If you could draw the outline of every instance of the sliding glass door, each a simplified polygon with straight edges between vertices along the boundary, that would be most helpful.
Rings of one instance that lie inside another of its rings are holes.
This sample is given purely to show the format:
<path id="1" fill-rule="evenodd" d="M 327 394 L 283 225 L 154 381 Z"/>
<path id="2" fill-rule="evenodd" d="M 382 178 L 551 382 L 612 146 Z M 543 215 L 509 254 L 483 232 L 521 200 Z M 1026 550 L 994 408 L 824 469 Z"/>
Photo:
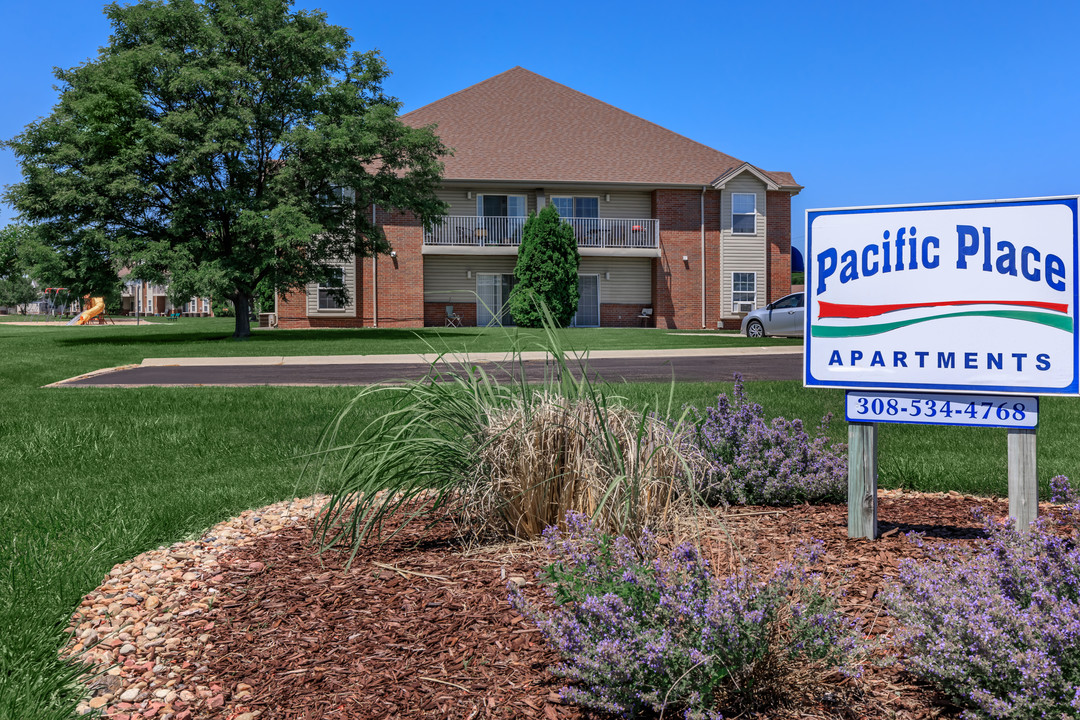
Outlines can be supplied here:
<path id="1" fill-rule="evenodd" d="M 477 326 L 501 325 L 508 326 L 515 324 L 506 304 L 516 280 L 512 274 L 499 274 L 477 273 L 477 293 L 478 297 L 477 312 Z"/>
<path id="2" fill-rule="evenodd" d="M 578 327 L 598 327 L 600 323 L 599 275 L 595 274 L 578 275 L 579 302 L 577 312 L 574 319 L 574 325 Z"/>

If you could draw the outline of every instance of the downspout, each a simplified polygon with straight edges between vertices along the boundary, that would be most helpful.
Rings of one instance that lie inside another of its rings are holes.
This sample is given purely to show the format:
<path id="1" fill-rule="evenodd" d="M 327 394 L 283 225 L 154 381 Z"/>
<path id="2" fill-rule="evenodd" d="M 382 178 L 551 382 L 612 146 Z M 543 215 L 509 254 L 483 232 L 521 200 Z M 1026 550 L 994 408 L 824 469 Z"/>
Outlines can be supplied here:
<path id="1" fill-rule="evenodd" d="M 378 297 L 377 274 L 377 253 L 372 253 L 373 269 L 373 292 L 372 296 L 373 304 L 373 327 L 378 329 Z M 372 202 L 372 225 L 374 226 L 376 222 L 376 205 Z"/>
<path id="2" fill-rule="evenodd" d="M 700 199 L 700 220 L 701 266 L 701 323 L 702 329 L 706 329 L 706 281 L 705 258 L 705 219 L 704 200 L 707 187 L 703 184 Z"/>

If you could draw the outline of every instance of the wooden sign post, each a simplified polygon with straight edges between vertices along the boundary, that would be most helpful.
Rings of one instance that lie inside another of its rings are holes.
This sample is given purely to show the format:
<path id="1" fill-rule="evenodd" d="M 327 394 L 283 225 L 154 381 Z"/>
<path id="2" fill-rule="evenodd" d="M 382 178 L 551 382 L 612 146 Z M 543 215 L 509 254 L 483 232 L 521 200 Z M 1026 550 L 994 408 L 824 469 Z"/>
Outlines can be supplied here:
<path id="1" fill-rule="evenodd" d="M 848 538 L 876 539 L 878 535 L 877 500 L 877 423 L 848 422 Z M 1038 494 L 1036 448 L 1036 433 L 1034 428 L 1008 428 L 1008 479 L 1009 517 L 1021 532 L 1027 532 L 1038 515 Z"/>
<path id="2" fill-rule="evenodd" d="M 1009 516 L 1023 533 L 1037 517 L 1038 505 L 1038 496 L 1036 450 L 1036 435 L 1034 429 L 1008 429 L 1008 480 Z"/>
<path id="3" fill-rule="evenodd" d="M 850 422 L 848 433 L 849 437 L 848 450 L 849 457 L 848 476 L 848 537 L 874 539 L 878 536 L 877 507 L 877 423 Z"/>

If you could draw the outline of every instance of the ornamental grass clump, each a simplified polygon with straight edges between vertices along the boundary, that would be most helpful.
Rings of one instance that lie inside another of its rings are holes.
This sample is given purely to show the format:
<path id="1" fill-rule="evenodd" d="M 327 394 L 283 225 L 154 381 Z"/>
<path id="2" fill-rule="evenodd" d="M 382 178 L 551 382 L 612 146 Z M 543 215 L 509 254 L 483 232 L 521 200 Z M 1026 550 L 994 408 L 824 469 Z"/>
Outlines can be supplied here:
<path id="1" fill-rule="evenodd" d="M 770 422 L 765 420 L 761 406 L 747 400 L 741 376 L 737 375 L 731 397 L 721 394 L 715 407 L 707 408 L 703 414 L 691 414 L 697 424 L 697 441 L 711 463 L 711 471 L 700 489 L 701 495 L 710 504 L 721 503 L 775 505 L 840 502 L 846 500 L 847 482 L 846 445 L 830 445 L 825 433 L 830 417 L 823 418 L 817 437 L 811 437 L 804 429 L 801 420 L 774 419 Z"/>
<path id="2" fill-rule="evenodd" d="M 1080 503 L 1062 475 L 1050 480 L 1054 498 L 1070 502 L 1058 515 L 1038 519 L 1027 532 L 1020 532 L 1011 523 L 984 518 L 989 540 L 973 549 L 944 546 L 928 547 L 928 561 L 902 561 L 898 584 L 886 596 L 886 606 L 904 627 L 898 637 L 908 669 L 931 682 L 963 708 L 965 720 L 997 719 L 1072 718 L 1080 716 Z"/>
<path id="3" fill-rule="evenodd" d="M 545 320 L 545 378 L 530 385 L 519 346 L 507 333 L 513 359 L 503 367 L 512 379 L 500 380 L 466 358 L 439 357 L 424 381 L 364 388 L 325 431 L 310 468 L 330 490 L 330 500 L 316 527 L 316 541 L 326 548 L 341 544 L 351 544 L 353 553 L 393 515 L 399 525 L 449 506 L 461 521 L 463 534 L 534 539 L 571 509 L 587 513 L 607 531 L 635 535 L 644 525 L 661 526 L 674 517 L 675 504 L 685 505 L 693 496 L 693 477 L 706 473 L 704 460 L 694 448 L 680 421 L 668 422 L 665 415 L 626 407 L 620 398 L 590 381 L 581 356 L 575 369 L 558 342 L 550 312 L 540 303 Z M 350 425 L 366 402 L 391 397 L 393 409 L 358 428 Z"/>
<path id="4" fill-rule="evenodd" d="M 663 556 L 653 534 L 645 529 L 636 541 L 602 534 L 581 514 L 569 513 L 563 530 L 551 526 L 543 534 L 549 550 L 559 558 L 541 574 L 557 607 L 551 614 L 538 610 L 516 586 L 511 586 L 511 604 L 537 625 L 562 659 L 552 672 L 572 683 L 561 692 L 566 700 L 629 718 L 646 713 L 682 712 L 686 718 L 720 717 L 716 710 L 739 711 L 791 702 L 844 659 L 854 642 L 849 626 L 807 568 L 822 552 L 819 544 L 808 545 L 796 561 L 782 566 L 763 580 L 747 569 L 726 577 L 715 577 L 699 549 L 685 542 Z"/>
<path id="5" fill-rule="evenodd" d="M 687 473 L 705 473 L 699 462 L 696 470 L 689 469 L 692 455 L 679 451 L 688 441 L 655 416 L 629 409 L 600 394 L 571 397 L 539 392 L 525 401 L 490 409 L 478 442 L 477 465 L 463 499 L 476 519 L 501 533 L 520 538 L 538 538 L 547 526 L 558 524 L 569 509 L 586 513 L 599 528 L 632 533 L 647 524 L 654 527 L 667 525 L 678 508 L 687 508 L 690 497 L 682 482 Z"/>

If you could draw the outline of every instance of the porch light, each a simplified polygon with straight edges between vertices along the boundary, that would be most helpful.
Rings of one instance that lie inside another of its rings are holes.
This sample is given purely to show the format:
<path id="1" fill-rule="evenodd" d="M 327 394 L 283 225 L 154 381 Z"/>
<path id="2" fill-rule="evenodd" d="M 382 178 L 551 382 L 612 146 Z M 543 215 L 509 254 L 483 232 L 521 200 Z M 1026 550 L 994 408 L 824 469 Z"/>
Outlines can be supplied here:
<path id="1" fill-rule="evenodd" d="M 467 270 L 466 273 L 466 277 L 470 279 L 472 278 L 473 274 L 471 270 Z"/>
<path id="2" fill-rule="evenodd" d="M 609 272 L 605 272 L 604 274 L 604 278 L 606 281 L 610 281 L 611 277 L 611 273 Z"/>
<path id="3" fill-rule="evenodd" d="M 605 194 L 604 199 L 605 197 L 605 202 L 610 202 L 610 194 Z"/>
<path id="4" fill-rule="evenodd" d="M 467 191 L 466 195 L 469 200 L 473 199 L 473 192 L 471 191 Z"/>

